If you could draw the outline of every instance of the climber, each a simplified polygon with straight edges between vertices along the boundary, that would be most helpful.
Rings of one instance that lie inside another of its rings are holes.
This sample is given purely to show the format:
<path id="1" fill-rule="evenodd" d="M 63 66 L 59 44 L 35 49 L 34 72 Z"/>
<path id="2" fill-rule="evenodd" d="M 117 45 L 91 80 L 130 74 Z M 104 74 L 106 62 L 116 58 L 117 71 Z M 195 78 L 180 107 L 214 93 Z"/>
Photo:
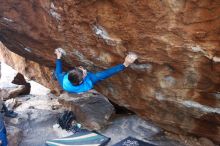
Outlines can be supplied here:
<path id="1" fill-rule="evenodd" d="M 7 135 L 5 126 L 3 116 L 4 115 L 0 114 L 0 146 L 7 146 L 8 142 L 7 139 Z M 0 108 L 4 108 L 2 107 L 3 105 L 3 100 L 0 99 Z"/>
<path id="2" fill-rule="evenodd" d="M 70 93 L 80 93 L 85 92 L 91 90 L 96 83 L 114 75 L 119 72 L 123 70 L 131 64 L 137 59 L 137 55 L 134 53 L 129 53 L 126 57 L 123 64 L 120 64 L 108 69 L 97 73 L 87 72 L 87 70 L 81 66 L 79 67 L 75 67 L 71 70 L 69 72 L 65 73 L 62 71 L 62 65 L 61 58 L 65 51 L 61 48 L 59 48 L 55 50 L 55 54 L 57 55 L 56 66 L 55 75 L 59 83 L 64 90 Z"/>
<path id="3" fill-rule="evenodd" d="M 8 117 L 13 118 L 17 117 L 18 114 L 12 110 L 9 110 L 1 98 L 0 100 L 0 146 L 7 146 L 8 143 L 7 138 L 7 134 L 4 122 L 4 120 L 3 116 L 4 116 Z"/>
<path id="4" fill-rule="evenodd" d="M 3 118 L 0 114 L 0 143 L 1 141 L 0 146 L 7 146 L 8 142 L 7 140 L 7 136 L 6 129 L 4 123 Z"/>

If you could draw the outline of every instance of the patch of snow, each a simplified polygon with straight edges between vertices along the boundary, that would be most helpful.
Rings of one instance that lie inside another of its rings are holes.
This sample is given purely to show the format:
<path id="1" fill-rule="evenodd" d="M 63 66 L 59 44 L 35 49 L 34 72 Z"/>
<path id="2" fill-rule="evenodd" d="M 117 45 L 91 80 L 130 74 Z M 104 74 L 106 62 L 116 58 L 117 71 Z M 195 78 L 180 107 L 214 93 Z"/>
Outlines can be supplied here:
<path id="1" fill-rule="evenodd" d="M 7 83 L 5 85 L 11 82 L 14 78 L 18 72 L 11 67 L 6 64 L 3 62 L 1 62 L 1 77 L 0 81 L 3 82 Z"/>
<path id="2" fill-rule="evenodd" d="M 36 82 L 31 80 L 31 81 L 28 82 L 31 84 L 31 89 L 30 94 L 37 95 L 48 95 L 46 94 L 50 93 L 50 89 L 47 88 L 40 84 Z"/>
<path id="3" fill-rule="evenodd" d="M 0 81 L 0 89 L 13 88 L 19 87 L 18 86 L 18 85 L 11 83 L 6 82 L 4 81 Z"/>
<path id="4" fill-rule="evenodd" d="M 216 113 L 220 114 L 220 108 L 213 108 L 208 106 L 202 105 L 197 102 L 193 101 L 191 101 L 187 100 L 189 101 L 184 101 L 181 103 L 189 108 L 195 108 L 200 110 L 204 112 L 211 113 Z"/>

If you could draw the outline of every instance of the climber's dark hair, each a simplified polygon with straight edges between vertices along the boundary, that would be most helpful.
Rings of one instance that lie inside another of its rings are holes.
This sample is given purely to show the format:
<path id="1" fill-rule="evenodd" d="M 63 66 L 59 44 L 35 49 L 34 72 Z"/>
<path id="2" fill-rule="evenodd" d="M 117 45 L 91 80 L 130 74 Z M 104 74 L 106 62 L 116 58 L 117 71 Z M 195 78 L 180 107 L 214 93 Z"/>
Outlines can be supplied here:
<path id="1" fill-rule="evenodd" d="M 69 70 L 68 78 L 70 82 L 74 85 L 79 85 L 83 79 L 83 74 L 82 70 L 81 70 L 78 68 L 74 67 L 70 72 Z"/>

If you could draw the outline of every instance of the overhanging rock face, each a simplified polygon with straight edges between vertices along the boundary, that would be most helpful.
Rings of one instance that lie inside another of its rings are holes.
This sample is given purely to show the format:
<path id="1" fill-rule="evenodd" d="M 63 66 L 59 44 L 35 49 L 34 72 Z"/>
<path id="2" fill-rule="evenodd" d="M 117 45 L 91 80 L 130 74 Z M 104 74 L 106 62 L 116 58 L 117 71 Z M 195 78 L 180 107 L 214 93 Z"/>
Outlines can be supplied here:
<path id="1" fill-rule="evenodd" d="M 115 0 L 103 1 L 94 0 L 86 1 L 76 0 L 72 1 L 44 0 L 21 1 L 17 0 L 1 0 L 0 11 L 0 41 L 10 50 L 28 59 L 36 62 L 52 70 L 54 66 L 55 57 L 53 53 L 56 47 L 61 47 L 65 49 L 68 55 L 64 59 L 65 69 L 69 69 L 75 65 L 82 65 L 93 71 L 101 70 L 122 62 L 127 52 L 132 51 L 137 53 L 140 57 L 138 61 L 124 72 L 112 78 L 105 81 L 97 86 L 97 90 L 115 102 L 132 110 L 144 118 L 152 120 L 167 130 L 179 133 L 189 133 L 210 138 L 215 141 L 220 143 L 220 56 L 220 0 L 166 0 L 162 1 L 158 0 L 119 1 Z M 39 80 L 49 87 L 54 88 L 45 81 L 50 79 L 49 77 L 43 80 L 38 77 L 44 76 L 39 69 L 35 73 Z M 25 69 L 32 68 L 33 66 L 28 65 Z M 14 66 L 18 65 L 14 62 Z"/>

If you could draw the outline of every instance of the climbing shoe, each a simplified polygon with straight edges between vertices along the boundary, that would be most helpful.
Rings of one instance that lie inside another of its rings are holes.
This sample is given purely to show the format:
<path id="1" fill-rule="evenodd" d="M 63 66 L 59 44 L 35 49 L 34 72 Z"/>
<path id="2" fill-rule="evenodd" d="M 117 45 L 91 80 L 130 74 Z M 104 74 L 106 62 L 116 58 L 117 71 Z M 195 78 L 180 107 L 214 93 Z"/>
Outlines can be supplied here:
<path id="1" fill-rule="evenodd" d="M 7 117 L 13 118 L 17 117 L 18 114 L 12 110 L 8 110 L 8 109 L 4 103 L 3 102 L 2 106 L 3 104 L 1 112 L 5 114 L 3 115 Z"/>
<path id="2" fill-rule="evenodd" d="M 18 116 L 18 113 L 15 112 L 11 110 L 9 110 L 5 112 L 4 116 L 12 118 L 14 118 Z"/>

